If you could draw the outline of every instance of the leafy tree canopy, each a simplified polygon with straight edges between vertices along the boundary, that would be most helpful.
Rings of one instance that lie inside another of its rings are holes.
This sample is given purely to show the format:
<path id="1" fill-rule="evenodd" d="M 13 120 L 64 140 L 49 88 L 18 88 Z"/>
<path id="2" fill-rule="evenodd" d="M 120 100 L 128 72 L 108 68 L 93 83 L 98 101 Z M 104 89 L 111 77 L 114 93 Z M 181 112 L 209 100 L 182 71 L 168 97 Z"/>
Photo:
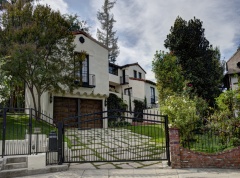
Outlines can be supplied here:
<path id="1" fill-rule="evenodd" d="M 204 30 L 202 26 L 202 21 L 196 18 L 192 19 L 187 22 L 180 17 L 177 17 L 174 24 L 171 28 L 164 45 L 175 55 L 177 56 L 177 61 L 179 65 L 181 65 L 185 79 L 186 80 L 190 81 L 197 95 L 202 97 L 208 100 L 211 104 L 214 102 L 214 98 L 218 96 L 220 93 L 219 87 L 221 86 L 224 68 L 220 60 L 220 53 L 218 48 L 213 48 L 205 37 Z"/>
<path id="2" fill-rule="evenodd" d="M 86 21 L 82 20 L 80 20 L 77 14 L 73 15 L 66 14 L 65 17 L 69 22 L 71 26 L 69 30 L 72 31 L 84 31 L 88 33 L 89 33 L 89 27 Z"/>
<path id="3" fill-rule="evenodd" d="M 157 81 L 157 85 L 159 93 L 160 100 L 162 100 L 163 101 L 166 97 L 171 95 L 174 93 L 179 93 L 183 91 L 184 85 L 184 78 L 182 74 L 182 70 L 180 65 L 178 64 L 177 63 L 177 57 L 172 54 L 174 53 L 165 53 L 162 51 L 156 51 L 156 54 L 154 55 L 154 59 L 152 63 L 152 69 L 155 74 L 156 79 Z"/>
<path id="4" fill-rule="evenodd" d="M 44 92 L 49 91 L 63 92 L 67 90 L 72 91 L 76 87 L 73 83 L 74 79 L 74 70 L 79 70 L 74 67 L 74 52 L 75 46 L 73 43 L 74 37 L 71 31 L 71 23 L 65 17 L 61 15 L 59 11 L 53 11 L 49 6 L 37 4 L 35 6 L 30 2 L 22 0 L 16 0 L 16 2 L 12 4 L 8 4 L 1 17 L 2 26 L 2 30 L 0 30 L 0 58 L 3 62 L 2 69 L 7 73 L 5 74 L 10 75 L 20 82 L 24 82 L 31 93 L 33 100 L 35 109 L 41 112 L 40 97 Z"/>

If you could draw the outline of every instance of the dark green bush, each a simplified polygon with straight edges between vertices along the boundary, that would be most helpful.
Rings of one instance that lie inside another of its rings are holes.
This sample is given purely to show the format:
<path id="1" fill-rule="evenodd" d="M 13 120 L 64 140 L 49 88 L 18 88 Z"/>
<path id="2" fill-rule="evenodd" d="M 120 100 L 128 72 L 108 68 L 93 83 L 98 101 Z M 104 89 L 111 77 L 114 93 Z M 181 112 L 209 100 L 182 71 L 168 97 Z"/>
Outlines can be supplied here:
<path id="1" fill-rule="evenodd" d="M 240 139 L 236 137 L 234 137 L 233 139 L 232 137 L 233 146 L 240 146 Z"/>

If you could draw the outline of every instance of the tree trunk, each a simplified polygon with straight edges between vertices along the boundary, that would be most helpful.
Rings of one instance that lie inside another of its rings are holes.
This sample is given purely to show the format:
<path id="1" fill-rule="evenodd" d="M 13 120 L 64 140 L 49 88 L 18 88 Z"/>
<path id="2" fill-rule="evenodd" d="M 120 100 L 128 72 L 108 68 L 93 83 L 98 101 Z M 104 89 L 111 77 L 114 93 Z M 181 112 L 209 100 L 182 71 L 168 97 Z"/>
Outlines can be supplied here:
<path id="1" fill-rule="evenodd" d="M 38 110 L 36 111 L 38 111 L 36 115 L 38 120 L 39 118 L 40 120 L 41 114 L 41 95 L 38 91 L 37 93 L 38 97 Z"/>
<path id="2" fill-rule="evenodd" d="M 37 119 L 36 115 L 37 117 L 37 108 L 35 95 L 34 94 L 34 90 L 32 86 L 30 89 L 29 85 L 28 87 L 30 91 L 32 96 L 33 102 L 35 112 L 35 116 Z"/>
<path id="3" fill-rule="evenodd" d="M 28 86 L 29 89 L 31 93 L 33 101 L 35 113 L 35 117 L 37 120 L 40 119 L 41 115 L 41 101 L 40 101 L 42 93 L 36 90 L 37 94 L 37 101 L 36 103 L 36 98 L 34 94 L 34 86 L 30 87 Z"/>

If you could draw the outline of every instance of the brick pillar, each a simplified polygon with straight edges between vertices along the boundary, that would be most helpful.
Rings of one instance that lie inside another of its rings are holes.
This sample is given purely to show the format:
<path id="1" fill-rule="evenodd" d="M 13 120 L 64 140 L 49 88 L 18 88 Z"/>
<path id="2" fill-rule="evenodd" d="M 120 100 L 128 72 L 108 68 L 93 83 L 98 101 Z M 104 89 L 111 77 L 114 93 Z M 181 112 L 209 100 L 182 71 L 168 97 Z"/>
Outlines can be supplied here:
<path id="1" fill-rule="evenodd" d="M 181 168 L 180 151 L 180 142 L 179 133 L 179 129 L 175 128 L 169 128 L 169 133 L 170 145 L 171 161 L 171 165 L 173 169 L 176 168 Z"/>

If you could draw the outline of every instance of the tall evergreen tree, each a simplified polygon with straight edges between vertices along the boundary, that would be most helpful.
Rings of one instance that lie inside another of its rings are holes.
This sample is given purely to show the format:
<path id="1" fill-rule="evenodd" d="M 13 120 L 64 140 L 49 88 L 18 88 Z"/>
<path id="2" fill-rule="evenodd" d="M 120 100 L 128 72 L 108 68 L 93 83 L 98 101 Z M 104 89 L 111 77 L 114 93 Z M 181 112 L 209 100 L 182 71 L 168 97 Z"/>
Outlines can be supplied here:
<path id="1" fill-rule="evenodd" d="M 86 21 L 82 20 L 80 20 L 77 14 L 74 15 L 68 14 L 65 15 L 66 20 L 68 20 L 71 26 L 69 30 L 74 32 L 75 31 L 83 31 L 88 33 L 89 35 L 89 27 Z"/>
<path id="2" fill-rule="evenodd" d="M 119 48 L 117 44 L 118 38 L 119 37 L 115 37 L 116 33 L 117 32 L 113 30 L 113 25 L 116 21 L 114 18 L 113 14 L 110 14 L 110 10 L 113 8 L 116 1 L 105 0 L 104 4 L 102 7 L 102 11 L 99 10 L 97 14 L 97 17 L 101 25 L 102 30 L 97 29 L 97 37 L 99 41 L 109 48 L 109 61 L 113 63 L 117 62 L 116 61 L 116 59 L 119 54 Z"/>
<path id="3" fill-rule="evenodd" d="M 177 56 L 178 62 L 181 66 L 183 71 L 183 74 L 186 80 L 190 81 L 197 95 L 202 97 L 207 100 L 213 105 L 214 98 L 218 96 L 220 92 L 219 88 L 221 85 L 223 74 L 223 68 L 222 64 L 220 60 L 220 53 L 218 48 L 213 48 L 212 46 L 206 38 L 204 32 L 205 30 L 202 26 L 202 21 L 196 18 L 192 19 L 187 22 L 180 17 L 177 17 L 174 24 L 170 29 L 170 33 L 165 41 L 165 47 L 169 49 L 173 54 Z"/>
<path id="4" fill-rule="evenodd" d="M 0 10 L 2 10 L 5 3 L 9 3 L 8 2 L 7 0 L 0 0 Z"/>

